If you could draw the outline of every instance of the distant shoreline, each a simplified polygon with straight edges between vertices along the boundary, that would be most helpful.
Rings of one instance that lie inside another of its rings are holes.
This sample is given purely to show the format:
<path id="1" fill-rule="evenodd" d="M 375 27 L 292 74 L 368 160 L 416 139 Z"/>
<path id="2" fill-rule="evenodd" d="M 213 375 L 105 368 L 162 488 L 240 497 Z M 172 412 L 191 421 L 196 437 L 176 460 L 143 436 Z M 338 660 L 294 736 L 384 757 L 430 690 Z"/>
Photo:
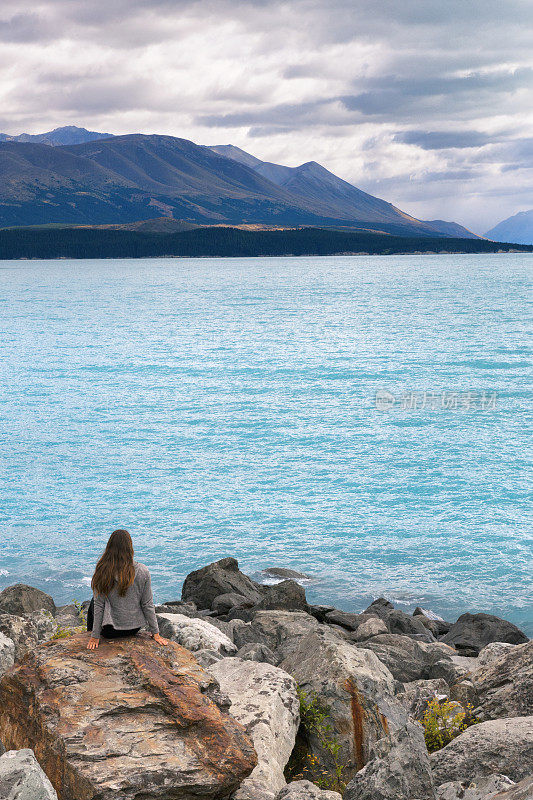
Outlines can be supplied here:
<path id="1" fill-rule="evenodd" d="M 0 260 L 135 258 L 166 257 L 280 257 L 356 255 L 417 255 L 493 253 L 533 253 L 533 246 L 498 242 L 482 239 L 417 237 L 319 228 L 305 228 L 282 230 L 245 230 L 234 227 L 204 227 L 170 234 L 90 227 L 36 227 L 0 229 Z"/>

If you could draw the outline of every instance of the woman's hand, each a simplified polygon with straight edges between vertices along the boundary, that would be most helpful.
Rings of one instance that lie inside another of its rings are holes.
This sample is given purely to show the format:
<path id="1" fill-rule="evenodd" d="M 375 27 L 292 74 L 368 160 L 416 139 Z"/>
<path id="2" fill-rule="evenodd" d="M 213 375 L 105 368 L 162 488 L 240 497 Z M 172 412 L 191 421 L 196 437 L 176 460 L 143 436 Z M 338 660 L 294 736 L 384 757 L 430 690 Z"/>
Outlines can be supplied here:
<path id="1" fill-rule="evenodd" d="M 168 645 L 168 640 L 164 638 L 158 633 L 154 634 L 153 633 L 153 638 L 157 643 L 161 645 L 166 646 Z"/>
<path id="2" fill-rule="evenodd" d="M 99 646 L 99 639 L 91 636 L 87 645 L 87 649 L 92 650 L 96 650 Z"/>

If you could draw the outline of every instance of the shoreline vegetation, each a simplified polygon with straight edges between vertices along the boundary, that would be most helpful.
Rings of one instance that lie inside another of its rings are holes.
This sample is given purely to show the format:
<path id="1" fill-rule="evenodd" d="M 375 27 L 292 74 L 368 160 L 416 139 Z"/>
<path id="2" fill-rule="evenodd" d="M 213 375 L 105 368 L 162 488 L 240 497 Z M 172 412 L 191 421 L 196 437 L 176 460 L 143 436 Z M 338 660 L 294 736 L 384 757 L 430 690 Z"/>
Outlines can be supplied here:
<path id="1" fill-rule="evenodd" d="M 348 613 L 328 605 L 309 605 L 302 584 L 308 576 L 275 567 L 270 574 L 280 579 L 275 585 L 258 584 L 240 570 L 236 559 L 228 557 L 188 574 L 180 597 L 155 606 L 160 632 L 170 642 L 162 648 L 142 631 L 134 638 L 102 642 L 98 650 L 87 650 L 86 602 L 57 607 L 49 594 L 19 583 L 0 592 L 0 797 L 40 800 L 128 800 L 145 797 L 221 800 L 510 800 L 528 800 L 533 794 L 533 643 L 516 625 L 487 613 L 465 613 L 452 623 L 421 607 L 408 615 L 381 597 L 360 613 Z M 8 793 L 15 784 L 22 794 Z"/>
<path id="2" fill-rule="evenodd" d="M 173 257 L 246 257 L 299 256 L 425 254 L 533 253 L 533 245 L 510 244 L 482 239 L 392 235 L 359 230 L 352 231 L 310 227 L 269 230 L 249 230 L 238 227 L 200 227 L 171 233 L 102 227 L 73 227 L 52 225 L 0 229 L 0 260 L 73 258 L 78 259 Z"/>

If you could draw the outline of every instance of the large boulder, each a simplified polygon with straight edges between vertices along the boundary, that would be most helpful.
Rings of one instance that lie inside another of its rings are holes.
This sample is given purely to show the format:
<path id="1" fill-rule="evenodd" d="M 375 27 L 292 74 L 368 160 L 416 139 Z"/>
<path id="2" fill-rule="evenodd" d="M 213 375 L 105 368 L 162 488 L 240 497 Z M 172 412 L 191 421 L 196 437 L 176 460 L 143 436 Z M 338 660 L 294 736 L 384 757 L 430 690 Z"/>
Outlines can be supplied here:
<path id="1" fill-rule="evenodd" d="M 285 580 L 277 584 L 270 586 L 264 588 L 264 598 L 257 604 L 257 609 L 268 610 L 307 611 L 308 607 L 304 588 L 299 584 L 293 580 Z"/>
<path id="2" fill-rule="evenodd" d="M 0 631 L 0 676 L 10 668 L 13 666 L 15 659 L 15 646 L 13 641 Z"/>
<path id="3" fill-rule="evenodd" d="M 451 658 L 453 650 L 439 643 L 428 643 L 416 641 L 408 635 L 394 634 L 380 634 L 358 644 L 358 647 L 372 650 L 382 662 L 386 665 L 397 680 L 404 682 L 409 682 L 421 679 L 444 677 L 438 670 L 436 675 L 434 668 L 437 663 L 443 660 L 449 662 L 449 671 L 455 675 L 455 671 Z"/>
<path id="4" fill-rule="evenodd" d="M 227 797 L 256 766 L 256 755 L 245 731 L 227 711 L 228 701 L 222 694 L 214 678 L 201 668 L 189 651 L 172 642 L 164 648 L 145 635 L 102 643 L 97 650 L 87 650 L 88 634 L 79 634 L 41 645 L 28 653 L 23 662 L 4 675 L 0 682 L 0 739 L 8 749 L 32 747 L 61 800 L 139 800 L 151 797 L 161 800 Z"/>
<path id="5" fill-rule="evenodd" d="M 258 756 L 258 764 L 234 795 L 234 800 L 254 800 L 259 797 L 273 800 L 277 792 L 285 785 L 284 770 L 293 749 L 299 724 L 299 703 L 296 684 L 292 677 L 275 666 L 233 658 L 226 658 L 211 666 L 210 671 L 218 682 L 222 691 L 229 696 L 231 703 L 230 712 L 246 729 L 253 743 Z"/>
<path id="6" fill-rule="evenodd" d="M 510 650 L 504 651 L 500 657 L 475 671 L 471 677 L 478 697 L 478 703 L 474 713 L 477 717 L 484 720 L 495 719 L 502 717 L 533 716 L 533 711 L 533 640 L 525 644 L 514 647 Z"/>
<path id="7" fill-rule="evenodd" d="M 321 789 L 316 785 L 307 780 L 301 780 L 292 782 L 283 788 L 276 797 L 275 800 L 341 800 L 341 796 L 338 792 Z"/>
<path id="8" fill-rule="evenodd" d="M 0 799 L 5 800 L 57 800 L 57 795 L 52 785 L 37 761 L 31 749 L 11 750 L 0 756 Z"/>
<path id="9" fill-rule="evenodd" d="M 160 634 L 164 637 L 176 642 L 192 652 L 204 649 L 215 651 L 223 655 L 231 655 L 236 653 L 237 649 L 233 642 L 217 627 L 205 620 L 192 618 L 179 614 L 157 614 Z"/>
<path id="10" fill-rule="evenodd" d="M 434 753 L 430 757 L 435 784 L 439 785 L 449 781 L 471 781 L 477 776 L 485 776 L 493 774 L 504 774 L 514 781 L 520 781 L 530 774 L 533 761 L 533 717 L 520 717 L 487 721 L 470 727 L 443 748 Z"/>
<path id="11" fill-rule="evenodd" d="M 59 625 L 49 612 L 40 610 L 29 613 L 23 617 L 10 614 L 0 614 L 0 631 L 14 642 L 16 661 L 20 660 L 28 651 L 34 648 L 39 644 L 52 638 L 58 630 Z"/>
<path id="12" fill-rule="evenodd" d="M 434 800 L 435 794 L 429 759 L 421 726 L 415 723 L 409 722 L 396 735 L 393 741 L 389 736 L 373 745 L 370 762 L 357 773 L 346 789 L 343 800 L 415 800 Z"/>
<path id="13" fill-rule="evenodd" d="M 320 626 L 315 618 L 304 612 L 274 611 L 257 611 L 250 626 L 249 634 L 253 637 L 253 641 L 265 644 L 281 659 L 296 648 L 297 648 L 301 639 L 311 633 L 319 630 Z M 242 636 L 242 629 L 237 629 L 233 636 L 237 635 L 237 630 Z"/>
<path id="14" fill-rule="evenodd" d="M 21 616 L 29 613 L 35 611 L 45 610 L 54 615 L 56 611 L 56 607 L 53 600 L 50 596 L 38 589 L 24 584 L 17 584 L 4 589 L 0 594 L 0 614 L 12 614 Z"/>
<path id="15" fill-rule="evenodd" d="M 435 637 L 430 630 L 423 623 L 418 617 L 411 616 L 400 610 L 394 609 L 387 617 L 385 621 L 391 634 L 414 635 L 419 637 L 421 641 L 434 641 Z"/>
<path id="16" fill-rule="evenodd" d="M 381 618 L 373 616 L 360 624 L 350 639 L 355 642 L 362 642 L 379 635 L 388 633 L 388 629 L 386 624 Z"/>
<path id="17" fill-rule="evenodd" d="M 339 745 L 339 760 L 344 766 L 348 780 L 368 762 L 370 747 L 374 742 L 405 724 L 407 715 L 405 710 L 394 697 L 395 682 L 391 673 L 372 651 L 356 647 L 328 631 L 318 630 L 300 639 L 297 644 L 281 663 L 281 667 L 292 675 L 309 698 L 317 697 L 327 710 L 327 720 L 332 728 L 332 734 Z M 317 737 L 311 734 L 307 746 L 326 770 L 333 770 L 335 765 Z"/>
<path id="18" fill-rule="evenodd" d="M 483 613 L 464 613 L 452 626 L 447 634 L 442 637 L 442 641 L 455 647 L 461 654 L 469 656 L 477 656 L 481 649 L 491 642 L 505 642 L 513 644 L 519 644 L 528 642 L 528 638 L 516 625 L 492 615 Z"/>
<path id="19" fill-rule="evenodd" d="M 191 573 L 185 579 L 182 590 L 182 601 L 193 601 L 199 609 L 212 609 L 214 600 L 220 595 L 229 594 L 236 594 L 250 601 L 255 605 L 261 601 L 263 594 L 263 587 L 255 583 L 239 569 L 237 560 L 233 558 L 225 558 Z"/>

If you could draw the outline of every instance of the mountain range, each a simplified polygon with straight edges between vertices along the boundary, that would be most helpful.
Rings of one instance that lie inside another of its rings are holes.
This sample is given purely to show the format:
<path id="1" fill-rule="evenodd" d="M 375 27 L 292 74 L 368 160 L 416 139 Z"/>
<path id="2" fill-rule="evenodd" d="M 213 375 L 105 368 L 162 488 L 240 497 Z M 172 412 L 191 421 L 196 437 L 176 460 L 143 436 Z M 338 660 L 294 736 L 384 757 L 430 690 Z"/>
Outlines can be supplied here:
<path id="1" fill-rule="evenodd" d="M 390 204 L 358 189 L 312 160 L 294 168 L 262 161 L 232 145 L 205 146 L 172 136 L 135 134 L 115 136 L 69 126 L 38 135 L 0 136 L 0 227 L 50 224 L 54 223 L 92 225 L 129 223 L 161 217 L 172 218 L 196 225 L 256 225 L 280 227 L 320 226 L 403 235 L 477 238 L 473 233 L 453 222 L 418 220 Z"/>
<path id="2" fill-rule="evenodd" d="M 492 239 L 504 242 L 508 242 L 524 244 L 533 244 L 533 208 L 531 210 L 520 212 L 506 219 L 499 223 L 485 234 L 486 237 Z"/>

